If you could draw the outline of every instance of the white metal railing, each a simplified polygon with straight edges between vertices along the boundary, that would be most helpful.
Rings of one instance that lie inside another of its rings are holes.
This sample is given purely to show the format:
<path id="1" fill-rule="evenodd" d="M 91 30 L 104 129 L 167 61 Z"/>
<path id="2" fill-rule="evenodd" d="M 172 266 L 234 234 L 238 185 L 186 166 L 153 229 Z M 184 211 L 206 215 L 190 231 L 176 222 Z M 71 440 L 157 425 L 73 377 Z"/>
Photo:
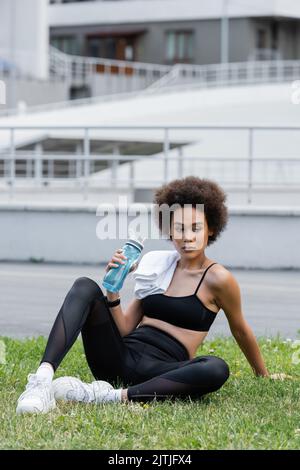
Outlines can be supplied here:
<path id="1" fill-rule="evenodd" d="M 64 101 L 26 107 L 6 108 L 0 110 L 0 117 L 24 113 L 28 113 L 48 111 L 55 109 L 60 109 L 76 105 L 89 104 L 99 101 L 124 99 L 128 97 L 132 97 L 142 92 L 151 84 L 167 73 L 172 68 L 168 66 L 147 63 L 123 61 L 68 55 L 50 45 L 49 54 L 49 81 L 63 83 L 66 90 L 66 95 L 68 95 L 72 86 L 79 87 L 87 86 L 91 98 L 68 99 Z M 0 61 L 0 78 L 6 82 L 9 88 L 16 85 L 16 81 L 22 79 L 35 81 L 34 77 L 24 73 L 20 67 L 17 67 L 8 61 Z M 20 63 L 31 63 L 25 53 L 24 58 L 20 52 Z M 3 54 L 4 58 L 7 54 Z"/>
<path id="2" fill-rule="evenodd" d="M 202 87 L 206 88 L 211 87 L 231 86 L 240 85 L 248 85 L 260 83 L 282 83 L 299 79 L 300 75 L 300 61 L 257 61 L 255 62 L 248 62 L 221 64 L 203 65 L 205 66 L 187 64 L 177 64 L 164 76 L 156 82 L 150 85 L 147 90 L 148 92 L 179 89 L 198 87 Z"/>
<path id="3" fill-rule="evenodd" d="M 107 99 L 110 100 L 126 98 L 138 94 L 160 93 L 189 90 L 196 88 L 202 88 L 270 83 L 282 83 L 290 81 L 299 80 L 300 74 L 300 61 L 286 61 L 276 60 L 205 65 L 179 64 L 172 66 L 135 62 L 121 61 L 69 55 L 62 52 L 50 45 L 49 62 L 50 80 L 63 82 L 67 91 L 73 86 L 88 86 L 92 98 L 81 98 L 29 107 L 24 110 L 14 109 L 4 109 L 0 110 L 0 116 L 12 115 L 21 112 L 31 113 L 63 108 L 82 104 L 86 104 Z M 0 79 L 3 78 L 9 84 L 10 79 L 15 80 L 24 77 L 19 69 L 12 69 L 10 73 L 0 67 Z"/>
<path id="4" fill-rule="evenodd" d="M 251 52 L 248 57 L 249 62 L 250 61 L 267 60 L 267 61 L 272 60 L 283 60 L 281 51 L 276 50 L 274 49 L 266 48 L 262 49 L 258 48 L 254 48 Z"/>
<path id="5" fill-rule="evenodd" d="M 121 61 L 68 55 L 51 46 L 50 51 L 50 72 L 56 76 L 62 77 L 72 83 L 90 83 L 93 76 L 97 74 L 111 75 L 126 78 L 130 77 L 132 83 L 135 77 L 144 78 L 136 89 L 145 89 L 149 92 L 171 87 L 199 86 L 203 87 L 248 84 L 282 82 L 299 79 L 300 75 L 300 60 L 279 60 L 277 56 L 270 60 L 255 60 L 235 63 L 202 65 L 186 64 L 176 64 L 172 66 L 137 62 Z M 120 83 L 116 92 L 124 89 Z M 132 91 L 129 83 L 126 91 Z"/>
<path id="6" fill-rule="evenodd" d="M 159 184 L 167 182 L 176 177 L 186 176 L 194 172 L 206 177 L 212 177 L 225 187 L 229 185 L 231 188 L 246 191 L 248 203 L 251 203 L 253 191 L 260 189 L 266 190 L 270 188 L 282 191 L 295 191 L 300 192 L 300 158 L 290 158 L 286 156 L 280 158 L 262 157 L 256 158 L 253 151 L 255 133 L 263 130 L 279 132 L 284 131 L 294 131 L 299 133 L 300 127 L 291 127 L 205 126 L 96 126 L 92 127 L 76 126 L 0 126 L 0 132 L 10 132 L 10 144 L 8 148 L 0 153 L 0 163 L 2 163 L 2 173 L 0 173 L 0 181 L 10 192 L 12 196 L 19 181 L 25 181 L 31 185 L 41 187 L 46 184 L 55 188 L 55 184 L 62 181 L 67 186 L 80 187 L 85 198 L 93 183 L 94 167 L 95 162 L 104 161 L 106 165 L 105 172 L 109 166 L 108 175 L 95 181 L 97 187 L 118 189 L 122 187 L 131 190 L 142 185 L 148 185 L 155 187 Z M 246 132 L 248 139 L 248 156 L 244 158 L 229 158 L 220 156 L 207 158 L 184 156 L 179 146 L 176 156 L 170 155 L 170 131 L 178 131 L 182 130 L 241 131 Z M 115 153 L 103 155 L 91 153 L 91 133 L 95 130 L 158 130 L 164 133 L 162 153 L 151 157 L 147 155 L 120 155 Z M 16 132 L 28 130 L 40 131 L 63 130 L 76 131 L 77 139 L 80 131 L 82 132 L 82 152 L 69 154 L 60 152 L 47 154 L 43 152 L 42 144 L 38 141 L 33 152 L 18 151 L 16 144 Z M 155 179 L 145 178 L 145 170 L 142 178 L 137 178 L 135 163 L 143 161 L 153 164 Z M 55 174 L 54 162 L 65 162 L 69 169 L 69 173 L 61 176 Z M 126 164 L 128 172 L 125 176 L 120 176 L 119 171 Z M 18 174 L 20 162 L 23 166 L 23 175 Z M 97 170 L 100 176 L 102 170 Z M 46 161 L 46 170 L 43 166 Z"/>
<path id="7" fill-rule="evenodd" d="M 75 85 L 90 84 L 95 75 L 105 75 L 116 76 L 126 78 L 130 78 L 132 82 L 137 78 L 142 82 L 139 88 L 145 88 L 165 74 L 169 71 L 171 67 L 163 65 L 147 63 L 126 61 L 79 56 L 66 54 L 50 45 L 49 62 L 50 74 L 64 79 Z"/>

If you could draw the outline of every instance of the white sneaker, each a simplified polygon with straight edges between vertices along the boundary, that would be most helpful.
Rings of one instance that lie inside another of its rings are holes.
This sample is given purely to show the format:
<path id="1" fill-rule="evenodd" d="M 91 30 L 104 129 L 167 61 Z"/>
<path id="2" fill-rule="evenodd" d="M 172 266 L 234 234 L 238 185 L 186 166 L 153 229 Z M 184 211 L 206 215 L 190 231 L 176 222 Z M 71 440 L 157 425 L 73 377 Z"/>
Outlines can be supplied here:
<path id="1" fill-rule="evenodd" d="M 46 413 L 56 407 L 56 405 L 52 388 L 52 383 L 38 378 L 36 374 L 28 374 L 28 382 L 25 390 L 20 396 L 18 400 L 16 411 L 17 414 L 30 413 Z"/>
<path id="2" fill-rule="evenodd" d="M 87 403 L 99 403 L 105 400 L 105 394 L 110 390 L 115 388 L 109 383 L 105 381 L 95 381 L 90 384 L 84 383 L 80 379 L 73 377 L 61 377 L 56 379 L 52 382 L 52 386 L 54 394 L 55 399 L 60 400 L 80 402 Z"/>

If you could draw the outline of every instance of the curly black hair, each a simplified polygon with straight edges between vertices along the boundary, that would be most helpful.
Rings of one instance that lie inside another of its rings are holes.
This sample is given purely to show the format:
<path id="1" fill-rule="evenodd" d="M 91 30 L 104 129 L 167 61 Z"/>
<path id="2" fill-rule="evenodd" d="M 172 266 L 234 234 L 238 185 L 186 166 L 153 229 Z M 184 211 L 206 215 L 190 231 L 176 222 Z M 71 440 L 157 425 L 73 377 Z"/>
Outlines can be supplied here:
<path id="1" fill-rule="evenodd" d="M 174 203 L 182 207 L 186 204 L 190 204 L 193 208 L 198 204 L 204 204 L 204 212 L 209 229 L 213 231 L 213 235 L 208 237 L 207 247 L 215 242 L 227 225 L 228 219 L 228 211 L 225 203 L 227 196 L 221 187 L 214 181 L 193 176 L 188 176 L 181 179 L 176 179 L 162 186 L 155 191 L 153 203 L 155 204 L 154 213 L 160 232 L 163 233 L 162 221 L 166 209 L 163 205 L 171 207 Z M 170 221 L 172 220 L 172 212 L 171 214 Z"/>

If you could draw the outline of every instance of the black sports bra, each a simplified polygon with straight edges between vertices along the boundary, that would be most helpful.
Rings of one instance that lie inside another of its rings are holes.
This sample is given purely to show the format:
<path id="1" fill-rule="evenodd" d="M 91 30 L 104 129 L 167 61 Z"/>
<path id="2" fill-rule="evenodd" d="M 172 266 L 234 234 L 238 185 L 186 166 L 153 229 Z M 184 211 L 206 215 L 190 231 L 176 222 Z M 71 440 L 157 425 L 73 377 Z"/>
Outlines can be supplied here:
<path id="1" fill-rule="evenodd" d="M 152 294 L 142 298 L 143 313 L 149 317 L 159 319 L 183 328 L 200 331 L 208 331 L 216 317 L 217 313 L 207 308 L 196 294 L 203 280 L 206 273 L 210 267 L 218 263 L 213 263 L 207 267 L 194 293 L 190 295 L 178 297 L 170 296 L 161 293 L 157 294 Z"/>

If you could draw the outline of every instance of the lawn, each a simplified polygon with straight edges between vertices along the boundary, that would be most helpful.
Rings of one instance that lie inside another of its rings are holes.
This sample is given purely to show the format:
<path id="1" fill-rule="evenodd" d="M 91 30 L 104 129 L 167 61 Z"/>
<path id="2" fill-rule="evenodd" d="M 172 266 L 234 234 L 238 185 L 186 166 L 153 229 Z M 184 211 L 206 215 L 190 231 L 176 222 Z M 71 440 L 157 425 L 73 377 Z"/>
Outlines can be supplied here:
<path id="1" fill-rule="evenodd" d="M 233 338 L 219 338 L 207 342 L 198 350 L 197 355 L 212 354 L 222 357 L 228 362 L 231 372 L 230 378 L 220 390 L 196 402 L 182 400 L 144 403 L 109 403 L 97 405 L 58 403 L 58 408 L 46 415 L 16 416 L 15 411 L 17 398 L 24 389 L 28 372 L 35 372 L 46 343 L 46 338 L 15 340 L 4 337 L 0 339 L 5 343 L 5 363 L 0 366 L 1 401 L 0 406 L 0 449 L 127 449 L 132 450 L 187 449 L 300 449 L 300 408 L 299 404 L 300 364 L 292 363 L 292 341 L 278 337 L 269 339 L 257 338 L 270 373 L 283 372 L 292 375 L 293 379 L 281 381 L 255 377 L 246 360 Z M 54 376 L 73 375 L 87 381 L 93 380 L 84 357 L 81 339 L 78 339 Z"/>

